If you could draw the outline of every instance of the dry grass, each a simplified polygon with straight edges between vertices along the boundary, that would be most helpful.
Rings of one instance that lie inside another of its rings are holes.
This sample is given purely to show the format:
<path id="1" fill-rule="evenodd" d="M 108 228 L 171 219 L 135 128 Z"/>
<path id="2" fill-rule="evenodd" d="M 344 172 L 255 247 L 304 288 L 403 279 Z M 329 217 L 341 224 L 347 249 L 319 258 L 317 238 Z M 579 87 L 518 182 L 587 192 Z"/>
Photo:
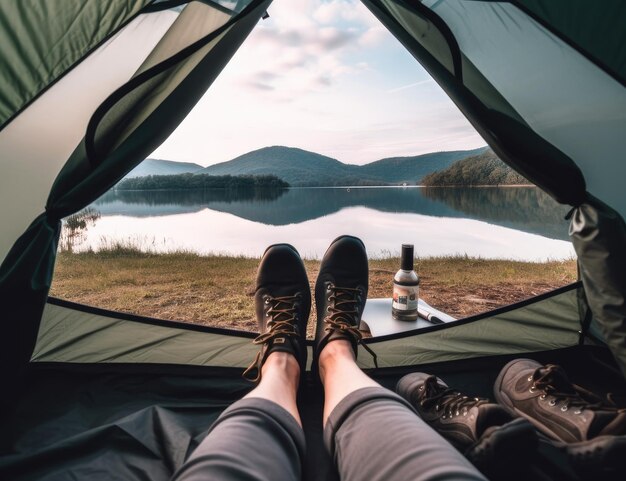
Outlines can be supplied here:
<path id="1" fill-rule="evenodd" d="M 152 317 L 190 322 L 206 325 L 256 331 L 252 300 L 258 259 L 220 256 L 201 256 L 190 253 L 157 254 L 143 253 L 131 248 L 118 249 L 94 253 L 59 253 L 51 295 L 58 297 L 108 309 L 128 312 Z M 534 263 L 455 257 L 419 259 L 415 264 L 421 279 L 420 297 L 430 304 L 457 317 L 464 317 L 518 301 L 572 282 L 576 280 L 576 264 L 574 260 L 560 262 Z M 399 265 L 398 257 L 370 260 L 370 298 L 391 296 L 391 280 Z M 319 261 L 306 259 L 305 263 L 312 288 L 319 270 Z M 311 321 L 309 335 L 315 325 Z M 315 320 L 315 311 L 310 317 Z"/>

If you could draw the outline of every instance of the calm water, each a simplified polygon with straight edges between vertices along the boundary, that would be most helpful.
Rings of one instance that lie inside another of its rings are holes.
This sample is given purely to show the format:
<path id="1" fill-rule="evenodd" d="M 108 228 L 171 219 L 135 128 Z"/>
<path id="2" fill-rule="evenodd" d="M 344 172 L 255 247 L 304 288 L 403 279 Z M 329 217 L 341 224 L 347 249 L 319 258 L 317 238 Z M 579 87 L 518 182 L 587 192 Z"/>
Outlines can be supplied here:
<path id="1" fill-rule="evenodd" d="M 330 241 L 340 234 L 349 233 L 361 237 L 366 243 L 370 256 L 398 254 L 401 243 L 413 243 L 419 256 L 463 254 L 488 258 L 510 258 L 524 260 L 560 259 L 573 257 L 574 253 L 567 235 L 566 207 L 560 206 L 536 188 L 296 188 L 282 191 L 235 192 L 215 191 L 160 192 L 114 191 L 108 193 L 92 205 L 102 216 L 89 228 L 79 249 L 90 247 L 96 249 L 104 243 L 118 240 L 132 243 L 146 249 L 164 252 L 183 248 L 201 253 L 222 253 L 260 256 L 267 245 L 278 242 L 289 242 L 296 246 L 304 257 L 321 257 Z"/>

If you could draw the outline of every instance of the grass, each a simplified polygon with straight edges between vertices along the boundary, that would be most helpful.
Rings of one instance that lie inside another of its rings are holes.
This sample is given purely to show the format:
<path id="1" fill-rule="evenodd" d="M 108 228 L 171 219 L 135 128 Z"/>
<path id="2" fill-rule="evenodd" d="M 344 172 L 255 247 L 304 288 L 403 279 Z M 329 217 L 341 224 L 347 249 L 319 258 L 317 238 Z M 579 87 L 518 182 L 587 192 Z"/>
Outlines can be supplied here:
<path id="1" fill-rule="evenodd" d="M 175 252 L 167 254 L 146 253 L 129 245 L 117 244 L 100 251 L 80 253 L 59 252 L 51 295 L 84 304 L 147 316 L 236 329 L 257 331 L 253 305 L 256 271 L 259 259 L 223 256 L 203 256 L 188 252 Z M 420 296 L 431 305 L 456 317 L 464 317 L 518 301 L 575 281 L 577 276 L 575 260 L 536 263 L 456 257 L 417 258 L 416 268 L 421 279 Z M 392 279 L 400 264 L 397 257 L 384 257 L 370 260 L 370 298 L 391 297 Z M 304 260 L 312 288 L 319 270 L 319 260 Z M 313 332 L 314 322 L 309 322 L 309 335 Z M 315 311 L 310 318 L 315 320 Z"/>

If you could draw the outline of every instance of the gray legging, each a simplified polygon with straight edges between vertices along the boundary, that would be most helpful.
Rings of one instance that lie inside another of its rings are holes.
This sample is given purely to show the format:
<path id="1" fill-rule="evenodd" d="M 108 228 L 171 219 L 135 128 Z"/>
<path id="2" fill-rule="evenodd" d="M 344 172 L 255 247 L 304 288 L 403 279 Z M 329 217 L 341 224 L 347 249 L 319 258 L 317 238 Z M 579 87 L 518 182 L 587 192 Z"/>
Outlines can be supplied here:
<path id="1" fill-rule="evenodd" d="M 363 480 L 399 481 L 416 480 L 481 480 L 485 479 L 462 455 L 418 417 L 412 407 L 396 394 L 382 387 L 367 387 L 356 391 L 344 398 L 331 413 L 324 431 L 324 441 L 336 464 L 342 481 Z M 246 398 L 235 403 L 221 414 L 207 436 L 173 478 L 177 481 L 236 480 L 292 481 L 301 479 L 302 461 L 305 451 L 305 438 L 302 429 L 288 412 L 275 403 L 261 398 Z"/>

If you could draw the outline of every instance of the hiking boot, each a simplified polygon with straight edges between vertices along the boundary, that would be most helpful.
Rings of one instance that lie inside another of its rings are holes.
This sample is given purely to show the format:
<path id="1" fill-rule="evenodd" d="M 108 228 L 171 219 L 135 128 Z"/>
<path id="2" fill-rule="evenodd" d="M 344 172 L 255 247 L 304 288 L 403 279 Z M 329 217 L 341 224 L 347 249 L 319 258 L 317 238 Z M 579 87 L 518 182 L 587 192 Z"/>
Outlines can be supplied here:
<path id="1" fill-rule="evenodd" d="M 570 382 L 565 372 L 560 366 L 552 364 L 544 365 L 529 359 L 519 359 L 509 362 L 501 371 L 494 386 L 494 394 L 498 402 L 512 414 L 526 418 L 541 432 L 567 453 L 573 465 L 578 469 L 602 469 L 605 474 L 626 469 L 626 410 L 606 405 L 603 401 L 592 393 Z"/>
<path id="2" fill-rule="evenodd" d="M 286 352 L 292 354 L 297 360 L 300 366 L 301 378 L 306 368 L 307 353 L 306 342 L 306 326 L 310 312 L 311 298 L 308 279 L 304 265 L 296 249 L 288 244 L 276 244 L 267 248 L 261 260 L 257 273 L 255 299 L 255 306 L 260 335 L 253 342 L 261 345 L 261 349 L 252 363 L 242 375 L 247 379 L 257 383 L 261 378 L 261 367 L 271 352 Z M 252 376 L 256 369 L 256 376 Z"/>
<path id="3" fill-rule="evenodd" d="M 513 417 L 502 407 L 483 398 L 470 397 L 448 386 L 436 376 L 418 372 L 409 374 L 400 379 L 395 391 L 410 403 L 416 410 L 421 418 L 462 453 L 480 470 L 488 476 L 499 477 L 503 475 L 509 479 L 523 470 L 536 451 L 538 442 L 537 435 L 532 425 L 527 421 Z"/>
<path id="4" fill-rule="evenodd" d="M 356 237 L 344 235 L 332 241 L 321 262 L 319 274 L 315 286 L 315 297 L 317 312 L 317 322 L 315 340 L 315 357 L 313 365 L 317 370 L 320 353 L 329 342 L 336 340 L 346 340 L 350 342 L 356 358 L 358 345 L 362 342 L 362 335 L 359 329 L 360 321 L 367 298 L 368 286 L 368 263 L 367 254 L 363 242 Z M 376 364 L 376 356 L 366 345 L 362 344 L 365 349 L 372 354 Z"/>

